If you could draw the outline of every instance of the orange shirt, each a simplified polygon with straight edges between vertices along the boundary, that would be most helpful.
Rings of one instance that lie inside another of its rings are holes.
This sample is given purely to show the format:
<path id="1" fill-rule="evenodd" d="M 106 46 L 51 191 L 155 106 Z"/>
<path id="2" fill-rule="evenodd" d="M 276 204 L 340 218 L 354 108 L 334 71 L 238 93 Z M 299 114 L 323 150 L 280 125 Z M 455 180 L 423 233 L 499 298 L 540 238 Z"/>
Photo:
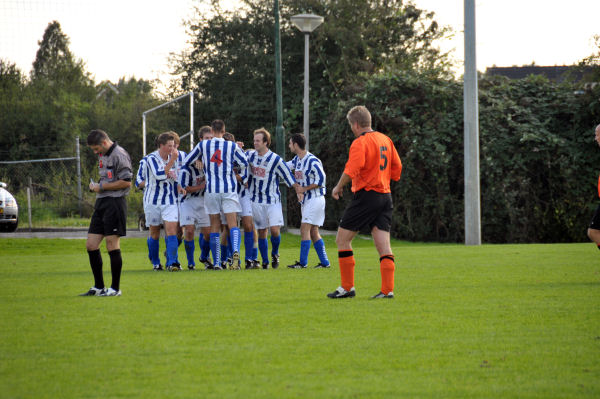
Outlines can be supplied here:
<path id="1" fill-rule="evenodd" d="M 352 180 L 352 192 L 356 192 L 362 189 L 369 191 L 374 191 L 382 193 L 390 193 L 390 180 L 399 180 L 401 175 L 402 167 L 401 161 L 392 141 L 389 137 L 381 133 L 372 131 L 364 133 L 355 139 L 350 147 L 349 158 L 345 166 L 344 173 L 348 175 Z"/>

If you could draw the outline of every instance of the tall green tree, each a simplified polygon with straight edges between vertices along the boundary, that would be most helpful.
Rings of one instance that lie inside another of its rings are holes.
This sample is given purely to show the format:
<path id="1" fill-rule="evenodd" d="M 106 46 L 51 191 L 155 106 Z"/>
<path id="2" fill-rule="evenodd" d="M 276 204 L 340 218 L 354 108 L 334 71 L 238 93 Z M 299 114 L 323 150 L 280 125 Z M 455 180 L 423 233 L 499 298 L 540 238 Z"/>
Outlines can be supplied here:
<path id="1" fill-rule="evenodd" d="M 281 36 L 284 106 L 287 112 L 287 124 L 294 128 L 302 124 L 302 103 L 304 52 L 304 37 L 290 22 L 290 17 L 295 14 L 310 12 L 324 16 L 326 22 L 311 35 L 310 81 L 312 101 L 325 106 L 315 108 L 327 110 L 329 99 L 334 98 L 342 91 L 355 91 L 366 75 L 386 68 L 401 69 L 434 69 L 441 73 L 448 71 L 447 58 L 434 46 L 434 42 L 446 33 L 433 19 L 433 14 L 416 8 L 411 2 L 371 0 L 357 2 L 349 0 L 297 0 L 281 3 Z M 210 13 L 198 12 L 187 24 L 193 50 L 178 55 L 172 59 L 173 72 L 181 77 L 173 90 L 174 94 L 182 91 L 193 90 L 200 94 L 199 118 L 206 120 L 216 117 L 226 119 L 233 131 L 246 132 L 263 125 L 272 127 L 275 121 L 274 88 L 274 33 L 273 2 L 269 0 L 243 0 L 240 8 L 232 12 L 222 11 L 219 1 L 206 0 L 200 3 L 212 8 Z M 311 119 L 311 125 L 320 126 L 322 117 L 317 111 Z"/>

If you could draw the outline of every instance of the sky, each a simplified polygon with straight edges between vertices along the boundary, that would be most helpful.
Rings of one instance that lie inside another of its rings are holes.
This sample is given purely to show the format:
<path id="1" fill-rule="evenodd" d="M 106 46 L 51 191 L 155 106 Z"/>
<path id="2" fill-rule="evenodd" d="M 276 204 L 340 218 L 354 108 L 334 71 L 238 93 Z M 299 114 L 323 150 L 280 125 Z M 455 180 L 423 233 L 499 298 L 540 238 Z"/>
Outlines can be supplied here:
<path id="1" fill-rule="evenodd" d="M 131 77 L 162 80 L 165 85 L 169 81 L 168 55 L 186 50 L 188 38 L 182 21 L 193 16 L 195 0 L 0 0 L 0 58 L 15 63 L 24 73 L 29 73 L 45 29 L 51 21 L 58 20 L 63 31 L 70 39 L 70 48 L 73 54 L 84 61 L 97 83 L 106 80 L 116 82 L 122 77 Z M 600 0 L 488 0 L 476 1 L 477 51 L 477 68 L 483 72 L 489 66 L 535 65 L 568 65 L 574 63 L 599 50 L 593 46 L 593 36 L 600 34 Z M 463 0 L 413 0 L 417 7 L 434 12 L 437 21 L 454 29 L 454 36 L 437 44 L 443 51 L 450 51 L 457 64 L 457 74 L 461 74 L 464 47 L 463 26 Z M 236 0 L 227 0 L 233 4 Z"/>

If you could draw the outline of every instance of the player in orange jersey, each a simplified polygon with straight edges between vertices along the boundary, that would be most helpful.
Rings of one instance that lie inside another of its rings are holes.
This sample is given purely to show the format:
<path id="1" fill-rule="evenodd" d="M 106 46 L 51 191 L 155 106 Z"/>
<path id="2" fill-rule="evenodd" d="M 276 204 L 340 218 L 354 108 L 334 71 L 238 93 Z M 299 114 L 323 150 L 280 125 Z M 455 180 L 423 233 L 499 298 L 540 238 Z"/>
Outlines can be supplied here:
<path id="1" fill-rule="evenodd" d="M 591 222 L 587 231 L 588 237 L 594 242 L 595 242 L 600 250 L 600 204 L 594 214 Z M 595 140 L 600 146 L 600 124 L 595 129 Z M 599 176 L 598 185 L 598 193 L 600 197 L 600 178 Z"/>
<path id="2" fill-rule="evenodd" d="M 341 277 L 341 286 L 331 293 L 326 295 L 330 298 L 346 298 L 355 296 L 354 279 L 354 269 L 355 263 L 351 243 L 356 234 L 364 227 L 371 229 L 371 234 L 380 257 L 381 291 L 371 298 L 393 298 L 394 278 L 394 258 L 390 244 L 390 232 L 393 207 L 389 180 L 400 180 L 402 168 L 401 160 L 391 139 L 387 136 L 371 129 L 371 114 L 365 106 L 355 106 L 348 112 L 347 117 L 351 130 L 356 138 L 351 145 L 348 160 L 341 178 L 332 191 L 333 198 L 337 200 L 342 196 L 344 186 L 352 182 L 353 199 L 345 210 L 339 225 L 336 239 Z"/>

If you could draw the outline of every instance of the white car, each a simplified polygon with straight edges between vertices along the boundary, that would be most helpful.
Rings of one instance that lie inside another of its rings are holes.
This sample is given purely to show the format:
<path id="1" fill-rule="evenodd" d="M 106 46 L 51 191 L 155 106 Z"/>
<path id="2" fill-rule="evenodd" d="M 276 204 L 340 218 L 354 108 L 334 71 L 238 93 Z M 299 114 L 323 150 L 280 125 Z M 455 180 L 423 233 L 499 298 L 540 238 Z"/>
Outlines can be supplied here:
<path id="1" fill-rule="evenodd" d="M 16 201 L 14 197 L 6 190 L 7 184 L 3 182 L 0 182 L 0 231 L 4 231 L 13 232 L 17 229 L 18 223 L 18 206 Z"/>

